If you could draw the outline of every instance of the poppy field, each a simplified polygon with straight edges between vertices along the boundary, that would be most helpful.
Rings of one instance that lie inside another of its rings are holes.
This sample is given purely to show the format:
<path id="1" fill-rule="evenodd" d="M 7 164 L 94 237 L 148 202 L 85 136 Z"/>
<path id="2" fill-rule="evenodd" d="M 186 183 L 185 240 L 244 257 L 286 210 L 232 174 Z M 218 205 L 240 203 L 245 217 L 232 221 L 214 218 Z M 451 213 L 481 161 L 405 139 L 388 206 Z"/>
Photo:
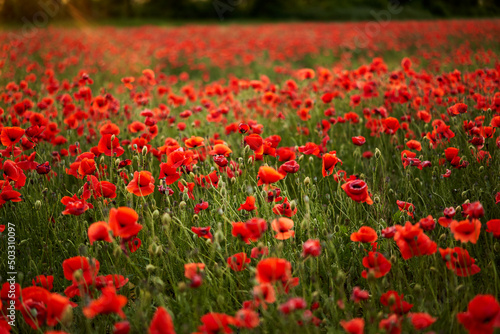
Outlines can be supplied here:
<path id="1" fill-rule="evenodd" d="M 367 333 L 494 333 L 500 329 L 500 131 L 500 20 L 411 21 L 386 23 L 377 30 L 369 29 L 369 23 L 290 23 L 247 25 L 190 25 L 175 27 L 49 27 L 25 37 L 17 30 L 0 31 L 0 273 L 1 299 L 0 334 L 9 333 Z"/>

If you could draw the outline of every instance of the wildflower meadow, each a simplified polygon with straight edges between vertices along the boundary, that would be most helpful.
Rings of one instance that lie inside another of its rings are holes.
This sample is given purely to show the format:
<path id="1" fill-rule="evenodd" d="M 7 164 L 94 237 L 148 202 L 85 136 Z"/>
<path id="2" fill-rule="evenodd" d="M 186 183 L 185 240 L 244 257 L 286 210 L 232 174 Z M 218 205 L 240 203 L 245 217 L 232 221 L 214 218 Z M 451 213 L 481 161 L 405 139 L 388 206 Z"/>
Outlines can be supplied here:
<path id="1" fill-rule="evenodd" d="M 150 333 L 464 333 L 483 334 L 500 332 L 500 131 L 500 21 L 496 19 L 447 20 L 386 22 L 379 30 L 367 29 L 367 23 L 288 23 L 115 27 L 108 25 L 82 27 L 48 26 L 26 37 L 14 29 L 0 31 L 0 276 L 1 298 L 0 333 Z"/>

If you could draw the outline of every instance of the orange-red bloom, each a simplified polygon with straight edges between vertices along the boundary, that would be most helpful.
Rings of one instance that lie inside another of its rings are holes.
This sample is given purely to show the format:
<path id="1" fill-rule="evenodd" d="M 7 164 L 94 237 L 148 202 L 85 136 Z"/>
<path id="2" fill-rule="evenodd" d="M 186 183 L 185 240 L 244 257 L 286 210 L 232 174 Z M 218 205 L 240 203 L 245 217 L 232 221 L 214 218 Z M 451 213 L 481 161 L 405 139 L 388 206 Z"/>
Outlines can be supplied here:
<path id="1" fill-rule="evenodd" d="M 374 229 L 370 227 L 366 226 L 362 226 L 359 230 L 360 231 L 352 233 L 350 237 L 351 241 L 358 242 L 367 243 L 371 243 L 375 242 L 378 238 L 378 237 Z"/>
<path id="2" fill-rule="evenodd" d="M 137 235 L 140 230 L 141 230 L 143 226 L 137 223 L 138 219 L 138 214 L 132 208 L 124 207 L 119 207 L 118 209 L 112 208 L 109 215 L 109 226 L 113 233 L 114 237 L 120 237 L 124 239 L 128 239 L 132 237 Z"/>
<path id="3" fill-rule="evenodd" d="M 257 185 L 259 186 L 263 184 L 269 184 L 274 183 L 284 178 L 286 175 L 280 173 L 273 168 L 271 167 L 265 166 L 261 166 L 259 169 L 257 179 L 258 177 L 258 181 Z"/>
<path id="4" fill-rule="evenodd" d="M 463 243 L 470 242 L 475 244 L 479 238 L 480 233 L 481 229 L 481 222 L 477 219 L 471 219 L 473 220 L 454 221 L 451 223 L 450 228 L 453 234 L 455 239 Z"/>
<path id="5" fill-rule="evenodd" d="M 275 236 L 276 239 L 281 240 L 285 240 L 290 238 L 294 236 L 295 232 L 290 230 L 294 227 L 294 221 L 288 218 L 282 217 L 272 221 L 271 225 L 273 229 L 277 233 Z"/>
<path id="6" fill-rule="evenodd" d="M 365 202 L 370 205 L 372 205 L 373 201 L 370 196 L 368 190 L 367 184 L 363 180 L 357 179 L 353 179 L 355 180 L 350 180 L 345 183 L 341 186 L 342 188 L 350 198 L 359 203 Z"/>
<path id="7" fill-rule="evenodd" d="M 155 180 L 151 173 L 147 171 L 143 171 L 139 172 L 134 172 L 134 177 L 127 186 L 127 191 L 137 196 L 146 196 L 154 192 L 154 184 Z"/>

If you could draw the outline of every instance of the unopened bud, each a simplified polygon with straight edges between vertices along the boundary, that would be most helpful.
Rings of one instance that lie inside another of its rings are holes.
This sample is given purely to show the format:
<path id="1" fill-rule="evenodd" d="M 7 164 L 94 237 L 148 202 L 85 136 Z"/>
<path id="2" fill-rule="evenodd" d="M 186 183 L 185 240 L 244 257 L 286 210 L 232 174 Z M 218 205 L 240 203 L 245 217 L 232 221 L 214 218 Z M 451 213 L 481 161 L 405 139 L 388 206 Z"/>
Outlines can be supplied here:
<path id="1" fill-rule="evenodd" d="M 38 210 L 41 208 L 42 204 L 40 200 L 37 200 L 35 203 L 35 209 Z"/>
<path id="2" fill-rule="evenodd" d="M 168 213 L 164 213 L 161 218 L 162 224 L 170 224 L 171 222 L 171 217 Z"/>

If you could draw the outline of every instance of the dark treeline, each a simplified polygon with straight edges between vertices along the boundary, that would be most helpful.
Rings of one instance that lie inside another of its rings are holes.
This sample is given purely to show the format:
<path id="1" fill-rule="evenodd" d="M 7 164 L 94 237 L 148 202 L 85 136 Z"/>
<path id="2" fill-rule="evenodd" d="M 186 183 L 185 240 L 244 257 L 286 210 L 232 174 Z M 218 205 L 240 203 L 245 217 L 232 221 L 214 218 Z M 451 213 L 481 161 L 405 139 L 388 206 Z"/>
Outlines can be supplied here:
<path id="1" fill-rule="evenodd" d="M 45 17 L 55 20 L 67 20 L 79 17 L 89 21 L 99 22 L 111 19 L 155 19 L 176 20 L 260 19 L 265 20 L 273 19 L 288 20 L 374 20 L 374 14 L 396 5 L 403 9 L 399 11 L 395 19 L 422 19 L 431 18 L 496 16 L 500 14 L 500 0 L 346 0 L 161 0 L 0 0 L 0 18 L 1 22 L 43 21 Z"/>

